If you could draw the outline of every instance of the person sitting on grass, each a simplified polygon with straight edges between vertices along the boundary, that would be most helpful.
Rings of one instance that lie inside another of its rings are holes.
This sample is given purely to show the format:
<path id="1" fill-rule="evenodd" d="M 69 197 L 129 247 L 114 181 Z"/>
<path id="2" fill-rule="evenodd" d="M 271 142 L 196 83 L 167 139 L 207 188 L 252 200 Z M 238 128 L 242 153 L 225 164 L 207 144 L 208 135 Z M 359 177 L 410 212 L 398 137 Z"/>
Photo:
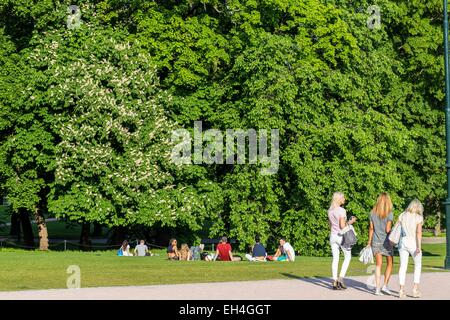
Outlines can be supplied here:
<path id="1" fill-rule="evenodd" d="M 265 247 L 260 243 L 260 237 L 258 236 L 255 237 L 255 242 L 256 242 L 252 248 L 252 254 L 246 254 L 245 257 L 250 261 L 266 261 L 267 254 L 266 251 Z"/>
<path id="2" fill-rule="evenodd" d="M 215 259 L 217 259 L 221 261 L 238 261 L 241 259 L 237 257 L 233 257 L 231 245 L 227 242 L 229 240 L 225 236 L 221 238 L 220 242 L 217 247 L 216 252 Z"/>
<path id="3" fill-rule="evenodd" d="M 171 260 L 179 260 L 179 253 L 177 247 L 177 240 L 175 239 L 170 239 L 169 244 L 167 250 L 168 259 Z"/>
<path id="4" fill-rule="evenodd" d="M 185 243 L 184 242 L 181 246 L 180 252 L 180 256 L 179 260 L 182 260 L 187 261 L 191 260 L 191 253 L 187 244 Z"/>
<path id="5" fill-rule="evenodd" d="M 204 244 L 200 244 L 199 246 L 191 246 L 189 250 L 190 252 L 191 260 L 201 260 L 202 253 L 204 248 Z"/>
<path id="6" fill-rule="evenodd" d="M 284 246 L 279 245 L 274 255 L 271 255 L 267 256 L 267 260 L 270 261 L 284 261 L 285 259 L 285 253 L 283 247 Z M 280 260 L 277 259 L 280 258 Z"/>
<path id="7" fill-rule="evenodd" d="M 289 244 L 291 243 L 287 242 L 286 241 L 283 237 L 279 242 L 283 249 L 285 258 L 283 259 L 286 261 L 291 261 L 291 262 L 295 261 L 295 253 L 294 248 Z M 280 261 L 284 261 L 282 260 L 277 260 Z"/>
<path id="8" fill-rule="evenodd" d="M 122 244 L 122 245 L 118 251 L 117 255 L 120 256 L 133 256 L 133 255 L 130 251 L 130 247 L 127 240 L 124 240 Z"/>
<path id="9" fill-rule="evenodd" d="M 140 244 L 136 245 L 135 250 L 134 248 L 135 256 L 150 256 L 152 255 L 151 252 L 150 253 L 146 244 L 145 246 L 145 240 L 140 240 Z"/>
<path id="10" fill-rule="evenodd" d="M 274 256 L 267 256 L 267 260 L 274 261 L 295 261 L 295 253 L 293 247 L 283 238 L 279 240 L 280 244 L 280 245 L 277 250 Z"/>

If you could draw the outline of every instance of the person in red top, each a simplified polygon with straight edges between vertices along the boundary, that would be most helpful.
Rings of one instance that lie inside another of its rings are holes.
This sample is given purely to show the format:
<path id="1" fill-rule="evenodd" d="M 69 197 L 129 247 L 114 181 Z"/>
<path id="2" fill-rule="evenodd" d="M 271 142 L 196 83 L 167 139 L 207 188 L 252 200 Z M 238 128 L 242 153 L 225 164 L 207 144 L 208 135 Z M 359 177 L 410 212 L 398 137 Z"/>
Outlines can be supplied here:
<path id="1" fill-rule="evenodd" d="M 228 243 L 227 242 L 227 237 L 222 237 L 220 242 L 217 247 L 216 254 L 216 259 L 218 259 L 221 261 L 233 261 L 232 249 L 230 244 Z"/>

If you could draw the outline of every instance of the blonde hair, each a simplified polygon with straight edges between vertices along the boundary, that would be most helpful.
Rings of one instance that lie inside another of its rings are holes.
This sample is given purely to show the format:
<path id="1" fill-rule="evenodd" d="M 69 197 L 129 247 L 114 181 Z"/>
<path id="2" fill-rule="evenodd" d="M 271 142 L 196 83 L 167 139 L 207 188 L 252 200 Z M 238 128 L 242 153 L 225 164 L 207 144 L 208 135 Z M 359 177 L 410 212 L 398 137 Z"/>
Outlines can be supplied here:
<path id="1" fill-rule="evenodd" d="M 382 218 L 386 218 L 391 211 L 392 213 L 393 205 L 391 199 L 388 193 L 384 192 L 379 195 L 379 196 L 375 205 L 372 210 L 372 212 Z"/>
<path id="2" fill-rule="evenodd" d="M 405 211 L 406 212 L 417 214 L 422 216 L 423 214 L 424 209 L 422 203 L 416 198 L 409 203 L 409 204 Z"/>
<path id="3" fill-rule="evenodd" d="M 336 208 L 334 207 L 339 207 L 342 203 L 345 198 L 343 193 L 341 192 L 334 192 L 332 198 L 332 200 L 330 204 L 330 208 L 328 209 Z"/>
<path id="4" fill-rule="evenodd" d="M 184 242 L 181 246 L 180 253 L 180 260 L 188 260 L 189 248 L 187 244 L 185 243 Z"/>

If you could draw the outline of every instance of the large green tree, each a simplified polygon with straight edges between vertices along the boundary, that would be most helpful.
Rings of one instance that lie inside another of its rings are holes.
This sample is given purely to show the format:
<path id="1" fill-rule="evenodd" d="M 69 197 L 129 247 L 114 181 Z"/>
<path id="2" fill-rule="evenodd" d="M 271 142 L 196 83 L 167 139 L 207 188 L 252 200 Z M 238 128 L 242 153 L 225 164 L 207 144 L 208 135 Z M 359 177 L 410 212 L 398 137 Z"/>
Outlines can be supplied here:
<path id="1" fill-rule="evenodd" d="M 254 234 L 273 245 L 279 237 L 286 237 L 301 254 L 325 255 L 329 253 L 326 209 L 334 191 L 343 191 L 349 200 L 346 209 L 358 218 L 357 231 L 361 245 L 367 240 L 368 214 L 380 192 L 387 191 L 392 195 L 397 215 L 413 196 L 424 201 L 430 216 L 441 213 L 439 202 L 445 195 L 445 182 L 442 42 L 440 1 L 345 0 L 206 0 L 166 1 L 124 0 L 83 1 L 80 5 L 82 24 L 76 29 L 67 30 L 68 2 L 22 0 L 18 2 L 7 0 L 0 7 L 3 50 L 0 93 L 2 110 L 0 157 L 3 177 L 1 187 L 10 197 L 15 208 L 25 207 L 31 212 L 50 203 L 51 211 L 84 222 L 95 221 L 114 226 L 175 226 L 195 233 L 202 230 L 211 236 L 226 234 L 239 240 L 241 250 L 252 244 Z M 237 164 L 201 164 L 176 166 L 168 159 L 170 130 L 184 128 L 193 133 L 194 121 L 202 121 L 203 129 L 278 129 L 280 134 L 279 170 L 271 175 L 261 175 L 261 165 Z"/>

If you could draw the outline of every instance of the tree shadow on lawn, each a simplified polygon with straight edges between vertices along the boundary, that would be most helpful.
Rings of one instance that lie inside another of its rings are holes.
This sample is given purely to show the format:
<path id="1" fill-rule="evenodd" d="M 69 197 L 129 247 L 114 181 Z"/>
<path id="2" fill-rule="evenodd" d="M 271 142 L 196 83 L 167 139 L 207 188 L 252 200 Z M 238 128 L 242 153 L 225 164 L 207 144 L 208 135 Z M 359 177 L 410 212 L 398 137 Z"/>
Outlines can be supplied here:
<path id="1" fill-rule="evenodd" d="M 303 278 L 292 274 L 286 273 L 280 273 L 284 276 L 294 279 L 303 281 L 317 285 L 327 289 L 332 290 L 332 279 L 328 278 L 324 278 L 319 276 L 307 277 Z M 373 293 L 373 290 L 369 289 L 365 283 L 352 279 L 345 279 L 345 283 L 348 288 L 352 288 L 366 293 Z"/>

